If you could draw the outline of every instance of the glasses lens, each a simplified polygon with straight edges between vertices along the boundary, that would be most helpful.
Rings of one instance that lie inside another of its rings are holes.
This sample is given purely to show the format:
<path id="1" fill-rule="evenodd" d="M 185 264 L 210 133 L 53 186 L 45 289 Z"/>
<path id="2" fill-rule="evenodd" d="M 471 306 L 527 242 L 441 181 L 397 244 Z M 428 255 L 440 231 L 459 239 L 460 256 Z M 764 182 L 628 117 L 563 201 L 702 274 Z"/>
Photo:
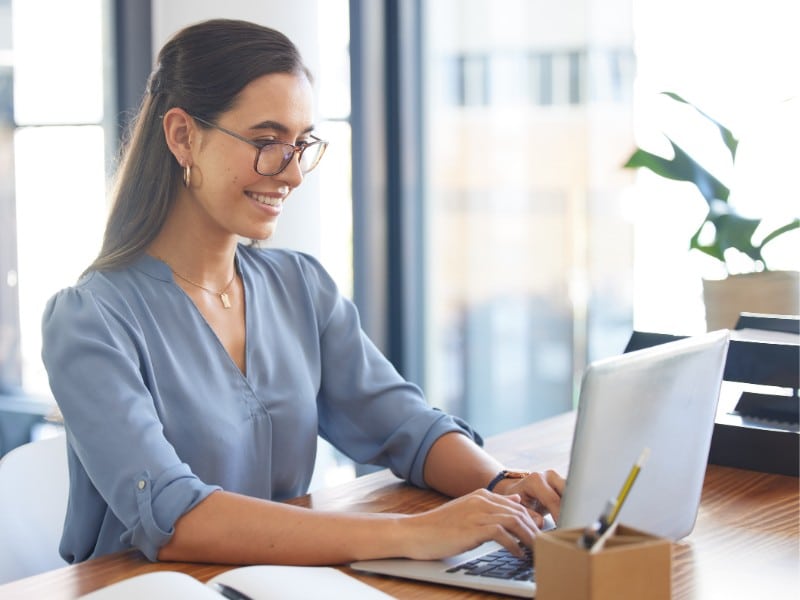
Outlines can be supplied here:
<path id="1" fill-rule="evenodd" d="M 316 167 L 322 156 L 326 147 L 326 143 L 318 141 L 307 145 L 302 153 L 300 160 L 300 166 L 301 170 L 304 174 L 307 173 Z"/>
<path id="2" fill-rule="evenodd" d="M 259 153 L 257 165 L 257 171 L 263 175 L 272 175 L 277 173 L 283 169 L 289 162 L 292 158 L 294 153 L 294 147 L 288 144 L 276 143 L 274 144 L 268 144 L 262 147 Z"/>
<path id="3" fill-rule="evenodd" d="M 263 146 L 259 153 L 257 165 L 257 172 L 263 175 L 274 175 L 282 171 L 292 159 L 295 153 L 295 147 L 289 144 L 275 143 Z M 319 141 L 306 146 L 300 156 L 300 169 L 303 174 L 307 173 L 317 166 L 328 143 Z"/>

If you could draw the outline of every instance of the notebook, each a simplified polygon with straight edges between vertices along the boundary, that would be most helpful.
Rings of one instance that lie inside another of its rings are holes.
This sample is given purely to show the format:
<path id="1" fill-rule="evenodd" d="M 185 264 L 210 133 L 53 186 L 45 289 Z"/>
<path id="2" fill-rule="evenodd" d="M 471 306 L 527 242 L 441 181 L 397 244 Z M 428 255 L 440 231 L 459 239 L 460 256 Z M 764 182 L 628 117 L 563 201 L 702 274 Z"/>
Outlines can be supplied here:
<path id="1" fill-rule="evenodd" d="M 582 382 L 569 466 L 558 528 L 584 527 L 595 520 L 610 499 L 614 498 L 645 447 L 650 449 L 648 459 L 618 516 L 617 522 L 672 540 L 680 539 L 692 531 L 697 516 L 729 340 L 729 331 L 722 330 L 680 340 L 594 362 L 587 367 Z M 454 571 L 455 566 L 467 561 L 476 561 L 478 572 L 484 569 L 482 556 L 500 549 L 498 544 L 490 542 L 473 550 L 444 560 L 424 561 L 401 559 L 362 561 L 351 564 L 354 570 L 427 581 L 523 597 L 534 597 L 536 589 L 535 580 L 510 580 Z"/>
<path id="2" fill-rule="evenodd" d="M 206 600 L 222 600 L 226 598 L 249 598 L 253 600 L 305 600 L 322 596 L 334 600 L 391 600 L 392 597 L 331 567 L 313 567 L 265 565 L 235 568 L 220 574 L 203 583 L 188 574 L 175 571 L 159 571 L 142 574 L 126 579 L 82 596 L 80 600 Z M 225 594 L 214 586 L 219 583 L 226 585 Z"/>

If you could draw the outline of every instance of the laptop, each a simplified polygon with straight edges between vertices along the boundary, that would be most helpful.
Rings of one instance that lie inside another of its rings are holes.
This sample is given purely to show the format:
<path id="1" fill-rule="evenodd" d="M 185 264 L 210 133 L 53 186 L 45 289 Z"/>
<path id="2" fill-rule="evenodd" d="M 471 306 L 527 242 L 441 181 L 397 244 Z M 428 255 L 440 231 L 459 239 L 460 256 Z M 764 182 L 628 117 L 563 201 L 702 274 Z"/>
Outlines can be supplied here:
<path id="1" fill-rule="evenodd" d="M 618 515 L 618 522 L 672 540 L 677 540 L 691 533 L 697 516 L 729 340 L 729 331 L 722 330 L 671 342 L 595 362 L 587 367 L 582 382 L 569 466 L 558 528 L 582 528 L 595 521 L 608 502 L 617 495 L 630 470 L 645 448 L 649 448 L 648 458 Z M 357 571 L 388 575 L 529 598 L 536 594 L 535 574 L 531 560 L 523 562 L 516 574 L 507 561 L 514 557 L 495 542 L 488 542 L 472 550 L 443 560 L 426 561 L 395 559 L 353 562 L 350 566 Z M 486 576 L 490 562 L 498 558 L 507 564 L 500 576 Z"/>

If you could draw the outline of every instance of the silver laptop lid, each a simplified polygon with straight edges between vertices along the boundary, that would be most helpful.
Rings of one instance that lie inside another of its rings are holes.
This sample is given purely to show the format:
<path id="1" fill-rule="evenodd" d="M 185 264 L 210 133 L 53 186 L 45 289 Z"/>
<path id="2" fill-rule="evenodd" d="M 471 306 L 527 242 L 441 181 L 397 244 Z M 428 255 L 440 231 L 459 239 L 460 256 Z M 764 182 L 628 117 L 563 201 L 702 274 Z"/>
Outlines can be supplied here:
<path id="1" fill-rule="evenodd" d="M 728 346 L 729 331 L 723 330 L 671 342 L 593 363 L 586 369 L 582 383 L 566 487 L 559 522 L 559 528 L 585 527 L 596 519 L 609 500 L 615 497 L 632 466 L 646 447 L 650 449 L 649 457 L 618 516 L 618 522 L 676 541 L 693 530 L 698 510 Z"/>

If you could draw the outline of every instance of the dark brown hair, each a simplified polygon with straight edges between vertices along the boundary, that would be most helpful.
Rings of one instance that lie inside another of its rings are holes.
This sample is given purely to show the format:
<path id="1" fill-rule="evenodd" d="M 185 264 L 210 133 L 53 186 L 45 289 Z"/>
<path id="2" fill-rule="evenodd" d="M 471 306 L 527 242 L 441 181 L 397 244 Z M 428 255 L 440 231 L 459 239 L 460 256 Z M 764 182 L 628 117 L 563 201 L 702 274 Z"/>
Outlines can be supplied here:
<path id="1" fill-rule="evenodd" d="M 130 127 L 112 194 L 112 205 L 100 253 L 87 270 L 114 270 L 127 265 L 142 253 L 160 231 L 174 201 L 182 175 L 180 166 L 168 149 L 162 128 L 162 117 L 170 108 L 181 107 L 189 113 L 213 122 L 221 114 L 233 107 L 240 91 L 254 79 L 273 73 L 293 73 L 311 76 L 294 44 L 283 34 L 270 28 L 244 21 L 217 19 L 194 24 L 178 32 L 162 47 L 139 110 Z"/>

